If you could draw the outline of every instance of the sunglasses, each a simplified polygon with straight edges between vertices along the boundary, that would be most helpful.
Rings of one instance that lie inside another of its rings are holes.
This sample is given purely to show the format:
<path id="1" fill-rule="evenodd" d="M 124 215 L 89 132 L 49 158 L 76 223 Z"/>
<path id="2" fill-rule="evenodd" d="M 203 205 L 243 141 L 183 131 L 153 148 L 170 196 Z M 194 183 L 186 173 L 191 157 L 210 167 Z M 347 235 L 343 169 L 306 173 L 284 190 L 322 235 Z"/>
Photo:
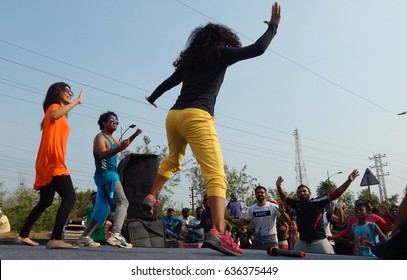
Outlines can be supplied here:
<path id="1" fill-rule="evenodd" d="M 118 125 L 119 124 L 119 120 L 116 120 L 112 118 L 110 120 L 111 123 L 116 123 Z"/>
<path id="2" fill-rule="evenodd" d="M 64 91 L 70 95 L 72 98 L 74 95 L 74 94 L 69 88 L 65 88 Z"/>

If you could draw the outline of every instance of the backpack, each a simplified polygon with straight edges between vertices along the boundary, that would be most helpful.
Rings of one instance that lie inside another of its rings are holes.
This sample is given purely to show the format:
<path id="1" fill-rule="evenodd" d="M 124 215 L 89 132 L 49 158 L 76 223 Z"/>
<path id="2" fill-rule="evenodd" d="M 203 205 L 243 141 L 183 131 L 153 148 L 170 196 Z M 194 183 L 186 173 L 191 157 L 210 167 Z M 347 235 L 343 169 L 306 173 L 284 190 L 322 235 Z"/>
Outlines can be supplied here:
<path id="1" fill-rule="evenodd" d="M 159 219 L 148 221 L 140 219 L 130 219 L 125 222 L 123 236 L 135 247 L 142 247 L 165 248 L 165 225 L 163 221 Z"/>

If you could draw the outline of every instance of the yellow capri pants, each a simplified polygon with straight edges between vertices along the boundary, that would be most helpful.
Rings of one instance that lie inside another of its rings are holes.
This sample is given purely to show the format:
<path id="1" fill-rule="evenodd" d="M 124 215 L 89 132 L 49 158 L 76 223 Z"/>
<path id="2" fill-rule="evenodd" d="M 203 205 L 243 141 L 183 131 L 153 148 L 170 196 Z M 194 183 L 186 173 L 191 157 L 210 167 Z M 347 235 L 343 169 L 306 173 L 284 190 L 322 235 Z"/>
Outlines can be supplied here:
<path id="1" fill-rule="evenodd" d="M 201 168 L 201 171 L 206 185 L 207 195 L 221 197 L 226 199 L 226 190 L 227 180 L 225 175 L 223 158 L 214 123 L 214 117 L 204 110 L 196 108 L 189 108 L 180 110 L 170 110 L 166 119 L 166 130 L 169 149 L 169 156 L 162 162 L 158 173 L 165 177 L 170 178 L 174 172 L 181 170 L 181 164 L 184 157 L 187 145 L 189 144 L 192 152 Z"/>

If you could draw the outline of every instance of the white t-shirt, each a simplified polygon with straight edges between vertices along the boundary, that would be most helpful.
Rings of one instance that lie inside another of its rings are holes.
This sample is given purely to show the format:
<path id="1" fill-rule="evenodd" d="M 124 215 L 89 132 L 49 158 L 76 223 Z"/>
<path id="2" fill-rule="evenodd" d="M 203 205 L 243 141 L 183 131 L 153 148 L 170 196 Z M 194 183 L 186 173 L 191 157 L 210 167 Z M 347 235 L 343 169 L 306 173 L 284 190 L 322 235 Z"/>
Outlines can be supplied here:
<path id="1" fill-rule="evenodd" d="M 10 224 L 8 218 L 3 214 L 0 218 L 0 222 L 3 224 L 0 226 L 0 233 L 5 233 L 10 232 L 11 228 L 10 230 Z"/>
<path id="2" fill-rule="evenodd" d="M 266 202 L 266 205 L 262 206 L 258 206 L 257 204 L 250 206 L 246 215 L 245 220 L 249 221 L 253 221 L 255 225 L 255 234 L 257 235 L 264 236 L 277 235 L 276 224 L 276 218 L 280 216 L 281 214 L 276 207 L 276 206 L 269 202 Z"/>
<path id="3" fill-rule="evenodd" d="M 323 217 L 323 224 L 325 231 L 325 233 L 327 237 L 332 236 L 332 234 L 330 228 L 330 221 L 328 219 L 327 212 L 324 212 Z M 334 240 L 330 240 L 328 241 L 332 244 L 331 245 L 335 246 L 335 244 Z"/>

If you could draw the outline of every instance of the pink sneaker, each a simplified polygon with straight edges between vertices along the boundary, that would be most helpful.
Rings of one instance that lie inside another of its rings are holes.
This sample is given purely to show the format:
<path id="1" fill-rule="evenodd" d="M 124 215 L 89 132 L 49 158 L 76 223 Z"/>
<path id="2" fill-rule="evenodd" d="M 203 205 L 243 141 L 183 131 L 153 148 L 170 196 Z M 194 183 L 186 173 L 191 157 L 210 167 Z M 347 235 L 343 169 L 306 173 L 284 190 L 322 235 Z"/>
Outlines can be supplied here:
<path id="1" fill-rule="evenodd" d="M 220 235 L 218 231 L 217 230 L 212 228 L 209 232 L 206 237 L 206 239 L 202 247 L 208 247 L 215 250 L 225 254 L 227 255 L 231 255 L 236 256 L 243 254 L 243 252 L 239 247 L 233 240 L 227 230 L 224 235 Z"/>
<path id="2" fill-rule="evenodd" d="M 148 194 L 144 199 L 142 203 L 142 207 L 145 208 L 149 209 L 149 211 L 154 210 L 152 209 L 159 206 L 159 201 L 155 199 L 154 195 Z"/>

